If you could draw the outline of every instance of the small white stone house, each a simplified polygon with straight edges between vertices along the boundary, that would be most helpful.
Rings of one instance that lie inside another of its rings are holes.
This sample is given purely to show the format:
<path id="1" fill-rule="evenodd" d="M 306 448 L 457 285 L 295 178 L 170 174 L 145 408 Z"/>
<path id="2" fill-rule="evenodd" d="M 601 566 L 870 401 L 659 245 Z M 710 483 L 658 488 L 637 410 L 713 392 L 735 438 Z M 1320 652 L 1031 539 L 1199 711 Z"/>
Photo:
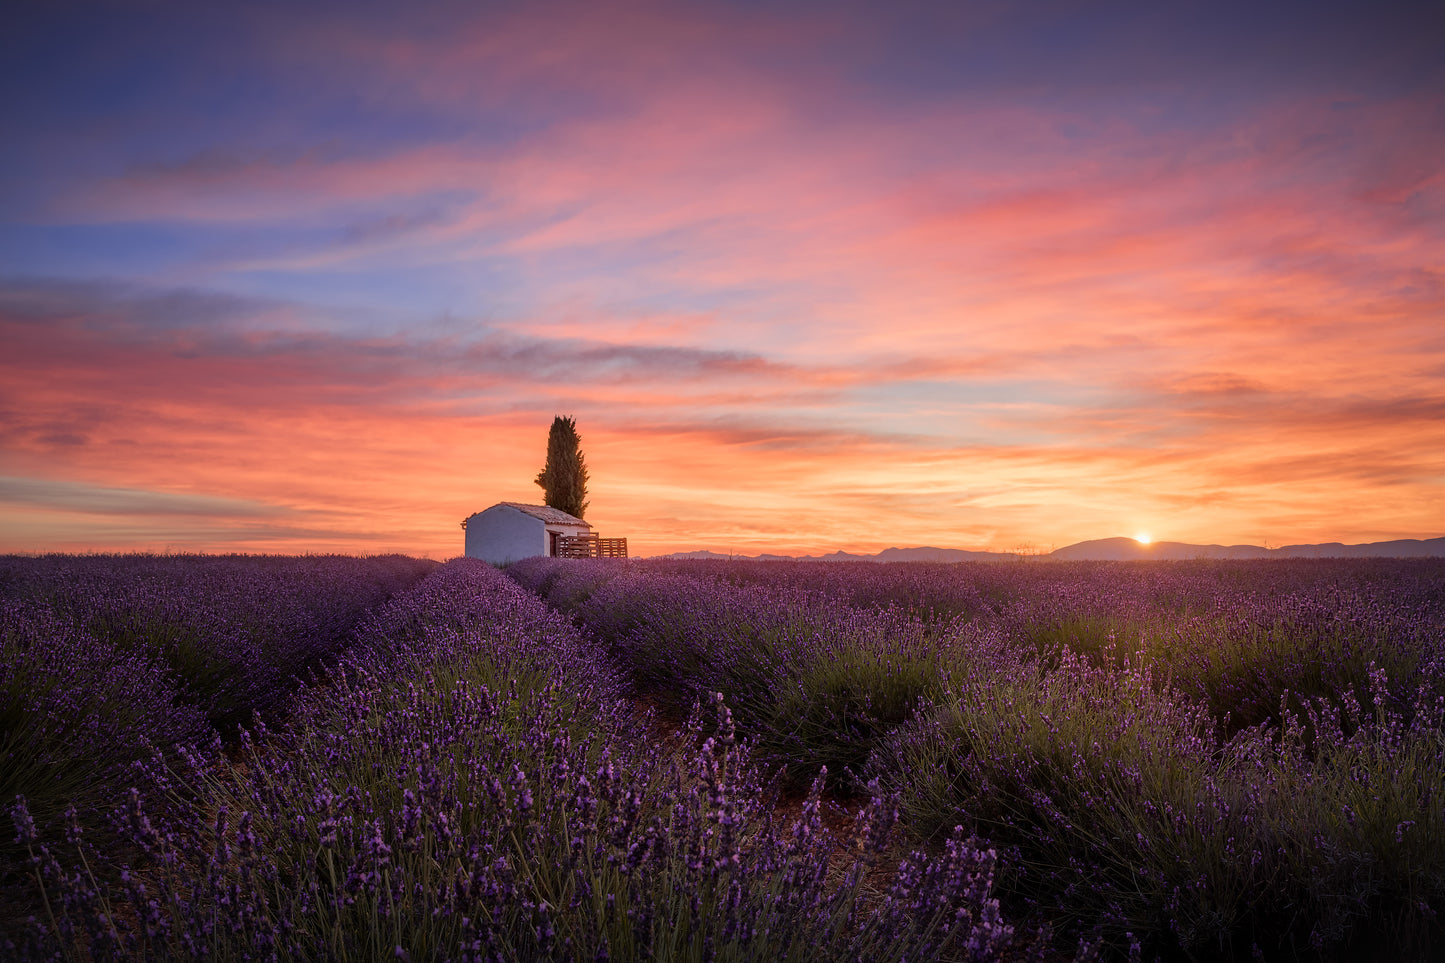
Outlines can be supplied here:
<path id="1" fill-rule="evenodd" d="M 558 554 L 558 540 L 564 536 L 584 536 L 593 534 L 588 522 L 552 507 L 512 502 L 502 502 L 469 517 L 461 523 L 465 533 L 464 555 L 496 564 L 504 564 L 534 556 L 554 556 Z"/>

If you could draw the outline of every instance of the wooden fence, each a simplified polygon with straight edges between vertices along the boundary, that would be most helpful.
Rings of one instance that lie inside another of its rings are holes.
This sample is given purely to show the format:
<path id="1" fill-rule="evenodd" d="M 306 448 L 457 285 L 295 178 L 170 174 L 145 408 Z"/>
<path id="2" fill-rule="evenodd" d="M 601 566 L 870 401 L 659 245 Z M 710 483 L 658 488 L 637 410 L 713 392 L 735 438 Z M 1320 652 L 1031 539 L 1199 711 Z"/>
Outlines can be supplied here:
<path id="1" fill-rule="evenodd" d="M 567 558 L 628 558 L 627 538 L 604 538 L 594 535 L 560 536 L 557 541 L 556 556 Z"/>

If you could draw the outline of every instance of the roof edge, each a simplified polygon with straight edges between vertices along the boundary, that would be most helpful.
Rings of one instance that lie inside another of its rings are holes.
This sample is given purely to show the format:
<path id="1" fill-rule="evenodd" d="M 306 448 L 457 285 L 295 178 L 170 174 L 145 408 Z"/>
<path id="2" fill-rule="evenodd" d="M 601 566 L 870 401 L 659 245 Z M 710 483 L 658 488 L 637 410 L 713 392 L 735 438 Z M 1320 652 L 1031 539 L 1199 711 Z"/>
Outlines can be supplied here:
<path id="1" fill-rule="evenodd" d="M 486 511 L 501 507 L 511 508 L 550 524 L 579 525 L 592 529 L 592 524 L 584 519 L 579 518 L 563 511 L 549 506 L 507 501 L 502 501 L 468 517 L 474 517 Z"/>

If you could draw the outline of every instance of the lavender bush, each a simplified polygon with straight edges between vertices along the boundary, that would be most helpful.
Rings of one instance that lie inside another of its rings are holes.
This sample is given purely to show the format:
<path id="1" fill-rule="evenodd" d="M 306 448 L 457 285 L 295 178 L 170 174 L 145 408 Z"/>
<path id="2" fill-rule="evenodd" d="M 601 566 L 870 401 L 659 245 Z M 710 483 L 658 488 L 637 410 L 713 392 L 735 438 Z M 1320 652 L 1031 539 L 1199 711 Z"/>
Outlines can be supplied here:
<path id="1" fill-rule="evenodd" d="M 861 812 L 852 843 L 845 847 L 822 830 L 817 786 L 796 820 L 778 820 L 767 785 L 718 696 L 709 700 L 709 724 L 696 715 L 671 747 L 640 737 L 651 722 L 619 699 L 604 653 L 490 567 L 459 559 L 383 610 L 323 686 L 303 693 L 285 730 L 244 737 L 235 759 L 199 754 L 158 777 L 195 799 L 189 811 L 158 825 L 135 794 L 118 813 L 139 856 L 112 879 L 94 868 L 105 862 L 74 825 L 64 845 L 43 839 L 20 799 L 13 812 L 46 908 L 10 951 L 38 958 L 84 950 L 92 959 L 417 959 L 498 960 L 649 959 L 674 960 L 993 959 L 1020 948 L 990 892 L 995 857 L 960 836 L 948 839 L 938 860 L 915 854 L 888 868 L 894 805 L 878 796 Z"/>
<path id="2" fill-rule="evenodd" d="M 537 586 L 595 636 L 605 641 L 641 691 L 667 708 L 683 710 L 708 690 L 725 692 L 744 732 L 755 739 L 770 762 L 782 764 L 796 783 L 806 786 L 817 773 L 827 768 L 835 788 L 862 787 L 850 774 L 862 767 L 877 739 L 908 719 L 920 698 L 940 692 L 941 678 L 934 637 L 921 621 L 897 610 L 861 609 L 830 604 L 827 596 L 798 587 L 783 589 L 657 573 L 648 566 L 608 566 L 605 562 L 571 566 L 555 559 L 532 559 L 510 567 L 507 572 L 521 583 Z"/>
<path id="3" fill-rule="evenodd" d="M 168 556 L 47 556 L 38 558 L 0 557 L 0 799 L 27 797 L 31 816 L 44 830 L 56 829 L 66 806 L 74 806 L 82 829 L 109 847 L 116 837 L 100 814 L 131 784 L 150 797 L 160 795 L 133 767 L 156 749 L 209 741 L 217 727 L 232 732 L 237 721 L 259 711 L 274 712 L 296 686 L 292 675 L 336 652 L 365 610 L 418 578 L 437 563 L 395 557 L 371 559 Z M 0 920 L 24 906 L 15 894 L 23 852 L 8 833 L 0 844 Z"/>
<path id="4" fill-rule="evenodd" d="M 1207 711 L 1136 671 L 1111 672 L 1070 658 L 1054 670 L 1025 665 L 954 678 L 948 698 L 896 733 L 872 763 L 902 793 L 905 816 L 923 833 L 958 819 L 1016 855 L 1020 867 L 1008 885 L 1038 901 L 1052 920 L 1100 923 L 1116 937 L 1147 933 L 1154 949 L 1200 957 L 1251 954 L 1257 947 L 1288 958 L 1327 952 L 1348 956 L 1361 945 L 1388 944 L 1412 956 L 1424 953 L 1440 935 L 1433 908 L 1445 894 L 1445 759 L 1442 755 L 1440 699 L 1394 708 L 1383 673 L 1374 673 L 1369 712 L 1346 694 L 1344 711 L 1325 697 L 1309 700 L 1300 714 L 1283 707 L 1284 727 L 1256 726 L 1223 743 L 1214 733 Z"/>
<path id="5" fill-rule="evenodd" d="M 13 800 L 18 793 L 28 796 L 31 818 L 48 827 L 57 825 L 61 814 L 72 805 L 88 815 L 110 802 L 114 787 L 128 776 L 132 765 L 145 757 L 149 743 L 169 744 L 200 739 L 209 731 L 202 713 L 180 701 L 163 663 L 95 637 L 73 619 L 39 603 L 0 600 L 0 799 Z M 8 833 L 0 842 L 0 896 L 12 906 L 23 853 Z"/>
<path id="6" fill-rule="evenodd" d="M 162 559 L 108 582 L 104 561 L 0 560 L 7 752 L 47 777 L 16 782 L 14 868 L 29 882 L 34 923 L 7 925 L 0 956 L 23 958 L 528 959 L 1016 959 L 1041 951 L 1003 921 L 1053 927 L 1059 959 L 1083 937 L 1088 954 L 1177 958 L 1354 959 L 1367 952 L 1420 960 L 1439 953 L 1445 867 L 1445 564 L 1437 561 L 931 565 L 526 561 L 501 572 L 458 559 L 397 594 L 326 581 L 304 565 L 345 573 L 342 561 L 272 560 L 267 574 L 240 577 L 235 559 L 199 567 L 192 582 Z M 269 719 L 227 746 L 205 740 L 224 698 L 270 707 Z M 827 787 L 858 792 L 859 822 L 840 836 L 823 830 Z M 111 737 L 102 781 L 84 787 L 90 739 Z M 299 690 L 276 674 L 305 663 L 327 670 Z M 808 796 L 778 805 L 777 765 Z"/>
<path id="7" fill-rule="evenodd" d="M 1135 945 L 1167 957 L 1349 958 L 1375 945 L 1412 959 L 1431 955 L 1442 943 L 1437 908 L 1445 896 L 1441 698 L 1445 698 L 1445 564 L 1437 560 L 941 565 L 636 562 L 621 567 L 534 559 L 509 571 L 518 581 L 544 593 L 613 645 L 622 663 L 644 685 L 688 693 L 701 685 L 734 686 L 741 725 L 760 732 L 769 751 L 803 773 L 837 751 L 810 733 L 809 713 L 827 711 L 829 685 L 807 684 L 804 666 L 846 665 L 863 625 L 914 625 L 906 651 L 923 664 L 925 706 L 916 712 L 878 713 L 862 734 L 828 717 L 825 729 L 872 752 L 864 771 L 900 796 L 905 826 L 925 840 L 961 825 L 1000 849 L 999 882 L 1007 905 L 1070 934 L 1097 934 L 1118 954 Z M 867 693 L 885 672 L 863 658 L 865 681 L 839 688 Z"/>
<path id="8" fill-rule="evenodd" d="M 111 646 L 162 662 L 170 669 L 177 696 L 202 710 L 214 726 L 225 730 L 249 719 L 255 711 L 270 712 L 287 699 L 293 678 L 335 654 L 363 613 L 410 585 L 436 566 L 435 562 L 396 556 L 349 558 L 334 556 L 55 556 L 0 558 L 0 597 L 43 604 Z"/>

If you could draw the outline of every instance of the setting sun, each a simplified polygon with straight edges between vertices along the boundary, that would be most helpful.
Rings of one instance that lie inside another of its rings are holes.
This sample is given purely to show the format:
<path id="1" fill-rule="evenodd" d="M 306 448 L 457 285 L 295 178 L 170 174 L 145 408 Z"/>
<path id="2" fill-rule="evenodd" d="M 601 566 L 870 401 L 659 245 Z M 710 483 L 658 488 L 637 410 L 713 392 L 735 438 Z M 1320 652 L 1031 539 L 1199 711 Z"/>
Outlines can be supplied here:
<path id="1" fill-rule="evenodd" d="M 1146 545 L 1150 544 L 1152 540 L 1152 536 L 1147 533 L 1139 533 L 1134 536 L 1135 540 L 1141 544 Z"/>

